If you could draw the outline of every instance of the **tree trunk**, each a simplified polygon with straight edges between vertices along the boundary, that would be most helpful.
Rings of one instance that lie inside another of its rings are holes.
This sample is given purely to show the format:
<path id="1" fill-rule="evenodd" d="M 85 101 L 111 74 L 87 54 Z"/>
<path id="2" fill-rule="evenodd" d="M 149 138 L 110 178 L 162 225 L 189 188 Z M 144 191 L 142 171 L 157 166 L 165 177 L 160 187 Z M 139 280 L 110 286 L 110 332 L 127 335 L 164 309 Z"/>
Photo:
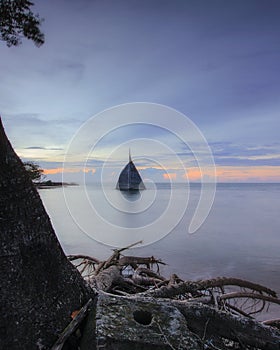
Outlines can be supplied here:
<path id="1" fill-rule="evenodd" d="M 73 311 L 81 308 L 89 298 L 90 291 L 78 272 L 67 259 L 58 241 L 42 202 L 31 180 L 25 170 L 21 161 L 15 153 L 5 134 L 2 124 L 0 119 L 0 232 L 1 236 L 0 247 L 0 256 L 1 260 L 0 273 L 1 293 L 0 300 L 1 314 L 0 337 L 0 349 L 25 349 L 29 350 L 36 349 L 47 349 L 54 343 L 59 335 L 71 320 L 70 316 Z"/>

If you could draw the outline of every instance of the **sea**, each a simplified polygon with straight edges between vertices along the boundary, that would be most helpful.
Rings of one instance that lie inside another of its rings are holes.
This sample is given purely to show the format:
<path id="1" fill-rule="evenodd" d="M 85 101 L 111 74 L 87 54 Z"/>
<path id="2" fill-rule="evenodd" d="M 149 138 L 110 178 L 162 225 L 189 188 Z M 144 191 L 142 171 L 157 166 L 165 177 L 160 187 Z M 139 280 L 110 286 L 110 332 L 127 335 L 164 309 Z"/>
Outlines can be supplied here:
<path id="1" fill-rule="evenodd" d="M 163 261 L 166 265 L 161 265 L 161 272 L 165 277 L 175 273 L 185 280 L 195 280 L 212 278 L 223 276 L 242 278 L 264 285 L 276 291 L 280 296 L 280 183 L 227 183 L 209 184 L 203 188 L 200 184 L 174 184 L 161 183 L 148 186 L 145 191 L 128 193 L 116 190 L 114 184 L 88 184 L 84 186 L 70 186 L 40 189 L 39 192 L 45 207 L 50 217 L 57 236 L 66 254 L 85 254 L 101 259 L 107 259 L 115 247 L 133 246 L 122 254 L 138 256 L 153 256 Z M 280 305 L 273 305 L 262 314 L 261 318 L 279 318 Z"/>

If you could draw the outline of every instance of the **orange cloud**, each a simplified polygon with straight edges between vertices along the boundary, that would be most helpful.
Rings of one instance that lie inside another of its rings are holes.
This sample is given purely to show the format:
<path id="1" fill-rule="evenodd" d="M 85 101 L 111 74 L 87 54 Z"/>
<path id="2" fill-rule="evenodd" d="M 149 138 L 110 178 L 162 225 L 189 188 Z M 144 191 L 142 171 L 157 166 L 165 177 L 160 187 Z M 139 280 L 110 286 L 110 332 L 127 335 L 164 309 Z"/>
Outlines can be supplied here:
<path id="1" fill-rule="evenodd" d="M 177 174 L 175 173 L 164 173 L 163 176 L 164 179 L 169 180 L 175 180 L 177 176 Z"/>
<path id="2" fill-rule="evenodd" d="M 257 166 L 251 167 L 245 166 L 241 167 L 231 166 L 216 166 L 216 182 L 242 182 L 246 181 L 259 182 L 274 182 L 272 181 L 279 182 L 280 180 L 280 166 Z M 190 181 L 201 180 L 203 176 L 213 177 L 213 170 L 211 171 L 208 169 L 203 169 L 203 173 L 200 168 L 189 168 L 187 172 L 183 177 L 189 179 Z"/>
<path id="3" fill-rule="evenodd" d="M 85 168 L 81 169 L 77 168 L 53 168 L 51 169 L 44 169 L 44 174 L 47 175 L 63 173 L 77 173 L 82 172 L 87 173 L 92 172 L 93 175 L 96 171 L 96 169 L 92 168 Z"/>
<path id="4" fill-rule="evenodd" d="M 232 166 L 216 166 L 216 182 L 280 182 L 280 166 Z M 187 179 L 190 181 L 201 181 L 203 177 L 205 177 L 211 180 L 215 181 L 215 178 L 213 177 L 214 169 L 210 169 L 204 168 L 203 170 L 197 167 L 191 167 L 193 168 L 188 168 L 185 174 L 179 169 L 172 168 L 168 169 L 171 172 L 166 172 L 161 175 L 165 180 L 179 180 L 183 178 Z M 50 175 L 63 173 L 77 173 L 81 172 L 94 174 L 97 170 L 94 168 L 68 168 L 56 167 L 58 168 L 45 169 L 43 174 Z M 160 170 L 164 171 L 164 169 L 159 167 Z M 149 167 L 144 168 L 149 170 Z"/>
<path id="5" fill-rule="evenodd" d="M 54 168 L 52 169 L 44 169 L 44 174 L 48 175 L 49 174 L 56 174 L 61 173 L 63 172 L 63 168 Z"/>
<path id="6" fill-rule="evenodd" d="M 183 175 L 183 178 L 187 178 L 187 179 L 192 181 L 196 180 L 200 180 L 202 176 L 202 174 L 199 168 L 189 168 L 186 174 Z"/>
<path id="7" fill-rule="evenodd" d="M 280 166 L 271 166 L 237 167 L 233 167 L 227 166 L 225 167 L 217 167 L 216 174 L 217 172 L 217 180 L 222 182 L 229 181 L 271 181 L 280 182 Z"/>

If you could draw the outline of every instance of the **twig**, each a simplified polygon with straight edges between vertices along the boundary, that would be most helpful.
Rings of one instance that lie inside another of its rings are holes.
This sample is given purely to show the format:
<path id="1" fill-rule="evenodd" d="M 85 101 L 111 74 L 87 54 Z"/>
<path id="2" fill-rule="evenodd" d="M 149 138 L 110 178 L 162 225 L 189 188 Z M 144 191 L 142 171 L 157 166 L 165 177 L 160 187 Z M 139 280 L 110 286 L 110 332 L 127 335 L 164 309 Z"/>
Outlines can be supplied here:
<path id="1" fill-rule="evenodd" d="M 202 340 L 203 342 L 205 340 L 207 329 L 208 324 L 210 320 L 209 318 L 208 318 L 205 324 L 204 329 Z"/>
<path id="2" fill-rule="evenodd" d="M 135 267 L 135 266 L 140 264 L 148 266 L 151 264 L 158 264 L 167 265 L 159 259 L 154 258 L 153 256 L 149 257 L 144 257 L 126 256 L 122 256 L 119 260 L 119 264 L 122 266 L 131 265 L 129 266 Z"/>
<path id="3" fill-rule="evenodd" d="M 280 305 L 280 299 L 264 295 L 255 293 L 243 292 L 231 292 L 233 293 L 228 293 L 220 296 L 219 299 L 222 300 L 232 299 L 239 298 L 246 298 L 257 299 L 266 301 Z"/>
<path id="4" fill-rule="evenodd" d="M 164 338 L 166 342 L 166 343 L 172 350 L 176 350 L 170 342 L 163 331 L 158 321 L 155 320 L 155 322 L 157 325 L 161 334 Z"/>
<path id="5" fill-rule="evenodd" d="M 61 350 L 65 342 L 69 337 L 78 327 L 81 323 L 85 317 L 92 302 L 92 299 L 89 299 L 87 303 L 83 306 L 76 316 L 68 325 L 64 330 L 55 343 L 52 347 L 51 350 Z"/>
<path id="6" fill-rule="evenodd" d="M 251 316 L 242 310 L 233 305 L 229 304 L 230 303 L 225 303 L 225 305 L 226 307 L 231 309 L 237 313 L 245 317 L 252 318 L 252 316 Z"/>
<path id="7" fill-rule="evenodd" d="M 69 261 L 73 261 L 79 259 L 89 260 L 90 261 L 97 264 L 101 262 L 99 260 L 95 258 L 90 256 L 84 255 L 78 254 L 80 255 L 68 255 L 67 257 Z"/>
<path id="8" fill-rule="evenodd" d="M 217 287 L 229 285 L 233 285 L 241 287 L 249 288 L 256 291 L 264 292 L 278 300 L 276 297 L 276 292 L 264 286 L 247 281 L 241 279 L 235 278 L 222 277 L 220 278 L 198 281 L 196 282 L 191 281 L 187 281 L 174 285 L 168 286 L 164 286 L 156 290 L 147 291 L 146 294 L 153 297 L 167 298 L 171 298 L 180 295 L 188 293 L 197 293 L 198 291 L 207 290 L 207 289 Z"/>
<path id="9" fill-rule="evenodd" d="M 269 319 L 271 320 L 266 320 L 262 322 L 263 324 L 276 327 L 279 328 L 280 328 L 280 319 Z"/>
<path id="10" fill-rule="evenodd" d="M 142 244 L 143 242 L 141 239 L 140 241 L 133 243 L 125 247 L 118 249 L 113 249 L 115 253 L 117 251 L 119 253 L 123 251 L 131 248 L 139 244 Z"/>

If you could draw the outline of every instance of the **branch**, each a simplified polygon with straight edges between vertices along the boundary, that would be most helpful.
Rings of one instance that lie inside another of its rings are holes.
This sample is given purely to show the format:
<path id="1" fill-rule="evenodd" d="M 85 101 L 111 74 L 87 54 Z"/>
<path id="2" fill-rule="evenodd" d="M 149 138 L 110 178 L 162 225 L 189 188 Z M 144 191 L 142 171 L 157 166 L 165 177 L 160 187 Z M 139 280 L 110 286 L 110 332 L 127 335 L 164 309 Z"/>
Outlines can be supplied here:
<path id="1" fill-rule="evenodd" d="M 280 319 L 270 319 L 272 320 L 268 320 L 261 322 L 265 325 L 267 325 L 278 328 L 279 330 L 280 328 Z"/>
<path id="2" fill-rule="evenodd" d="M 70 260 L 69 261 L 79 260 L 77 259 L 82 259 L 90 261 L 94 263 L 99 264 L 100 262 L 99 260 L 95 258 L 90 256 L 84 255 L 78 254 L 80 255 L 69 255 L 66 257 Z"/>
<path id="3" fill-rule="evenodd" d="M 271 296 L 276 297 L 276 292 L 264 286 L 257 284 L 244 280 L 236 278 L 220 277 L 222 278 L 218 278 L 200 281 L 195 282 L 189 281 L 181 282 L 176 285 L 164 286 L 158 289 L 145 292 L 147 296 L 157 297 L 164 298 L 170 298 L 174 297 L 178 295 L 183 295 L 187 293 L 191 293 L 192 294 L 202 290 L 206 290 L 210 288 L 226 286 L 232 285 L 240 287 L 248 288 L 260 292 L 264 292 Z"/>
<path id="4" fill-rule="evenodd" d="M 52 347 L 51 350 L 60 350 L 62 349 L 65 342 L 70 336 L 79 326 L 84 319 L 87 314 L 87 313 L 92 302 L 92 299 L 89 299 L 87 303 L 82 307 L 78 313 L 74 318 L 68 325 L 64 330 L 55 343 Z"/>
<path id="5" fill-rule="evenodd" d="M 118 252 L 119 253 L 125 250 L 127 250 L 139 244 L 141 244 L 144 242 L 141 240 L 139 241 L 138 241 L 127 246 L 119 249 L 114 249 L 114 252 Z"/>
<path id="6" fill-rule="evenodd" d="M 132 267 L 140 264 L 145 265 L 149 268 L 150 264 L 158 264 L 167 265 L 159 259 L 154 258 L 153 256 L 149 257 L 144 257 L 126 256 L 122 256 L 119 260 L 118 262 L 120 266 L 122 266 L 131 265 Z"/>
<path id="7" fill-rule="evenodd" d="M 149 269 L 145 268 L 137 268 L 134 273 L 132 277 L 132 279 L 135 283 L 146 286 L 155 285 L 163 281 L 165 281 L 165 278 L 154 272 Z"/>
<path id="8" fill-rule="evenodd" d="M 172 300 L 171 305 L 176 306 L 182 313 L 185 317 L 188 324 L 189 329 L 193 332 L 197 334 L 202 338 L 204 336 L 210 338 L 214 335 L 235 341 L 250 346 L 266 350 L 279 350 L 280 340 L 280 331 L 272 327 L 266 326 L 252 319 L 234 316 L 228 313 L 222 311 L 218 311 L 211 307 L 199 304 L 188 304 L 187 302 L 183 302 Z M 205 330 L 205 326 L 207 323 L 207 330 Z"/>
<path id="9" fill-rule="evenodd" d="M 266 301 L 280 305 L 280 299 L 264 295 L 255 293 L 243 292 L 234 292 L 230 293 L 224 294 L 218 297 L 220 298 L 218 299 L 223 300 L 239 298 L 245 298 L 258 299 Z"/>

